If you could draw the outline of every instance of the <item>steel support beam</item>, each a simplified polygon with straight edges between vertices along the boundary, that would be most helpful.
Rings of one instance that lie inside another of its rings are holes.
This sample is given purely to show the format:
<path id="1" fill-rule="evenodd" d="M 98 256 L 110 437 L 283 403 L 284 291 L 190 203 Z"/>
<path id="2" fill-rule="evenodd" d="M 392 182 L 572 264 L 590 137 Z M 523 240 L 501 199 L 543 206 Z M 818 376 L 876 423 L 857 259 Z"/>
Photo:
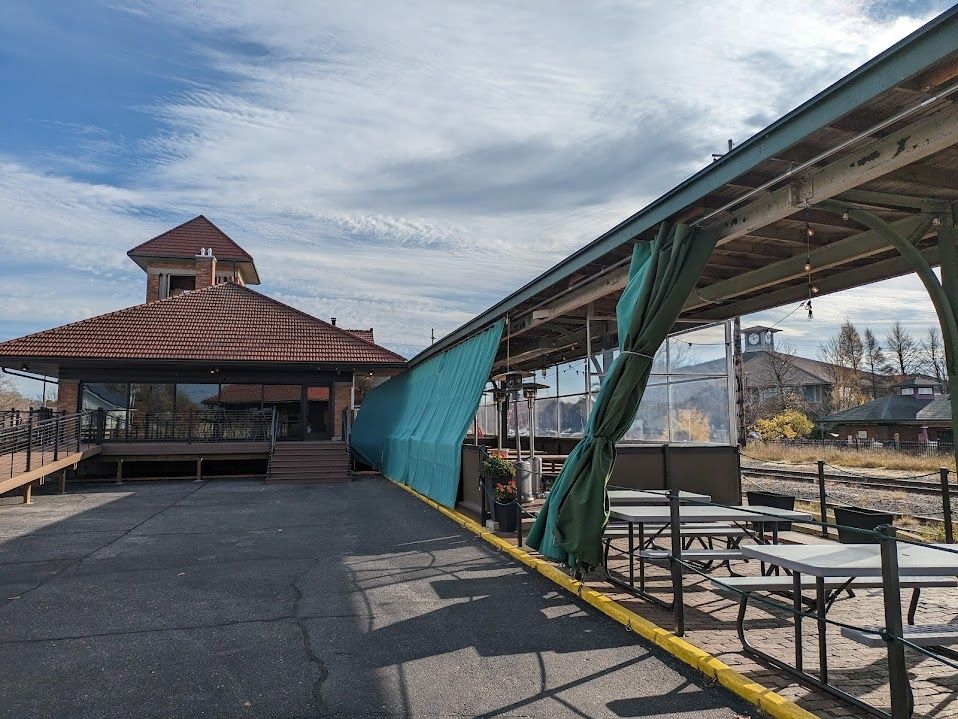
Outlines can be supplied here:
<path id="1" fill-rule="evenodd" d="M 784 282 L 804 277 L 807 273 L 804 268 L 806 260 L 810 260 L 815 272 L 891 250 L 891 245 L 880 233 L 870 230 L 860 234 L 814 249 L 807 255 L 803 253 L 727 280 L 717 282 L 701 289 L 689 299 L 683 311 L 689 311 Z M 898 232 L 909 235 L 919 230 L 923 236 L 932 219 L 916 215 L 899 221 L 892 225 Z"/>
<path id="2" fill-rule="evenodd" d="M 813 171 L 796 178 L 789 186 L 783 187 L 735 211 L 728 216 L 703 229 L 717 236 L 719 246 L 795 213 L 805 204 L 814 205 L 925 158 L 958 143 L 958 105 L 948 104 L 940 110 Z"/>
<path id="3" fill-rule="evenodd" d="M 718 304 L 706 310 L 694 312 L 694 318 L 703 321 L 718 321 L 749 314 L 807 299 L 808 295 L 808 286 L 803 283 L 729 304 Z M 908 274 L 913 271 L 908 261 L 901 257 L 896 257 L 851 270 L 815 280 L 815 284 L 820 291 L 817 297 L 890 278 Z M 936 265 L 938 261 L 938 247 L 921 250 L 921 254 L 930 265 Z"/>

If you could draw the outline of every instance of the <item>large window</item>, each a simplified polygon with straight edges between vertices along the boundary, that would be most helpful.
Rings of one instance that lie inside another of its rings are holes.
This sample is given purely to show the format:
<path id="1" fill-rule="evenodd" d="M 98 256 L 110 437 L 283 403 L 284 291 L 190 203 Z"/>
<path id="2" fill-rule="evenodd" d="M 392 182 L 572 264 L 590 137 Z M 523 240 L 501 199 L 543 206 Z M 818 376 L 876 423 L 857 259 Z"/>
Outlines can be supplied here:
<path id="1" fill-rule="evenodd" d="M 651 376 L 638 412 L 622 443 L 731 444 L 735 442 L 731 376 L 731 324 L 723 324 L 672 334 L 656 353 Z M 619 350 L 611 347 L 595 355 L 588 363 L 585 359 L 559 364 L 536 372 L 534 381 L 548 386 L 537 395 L 535 411 L 535 432 L 538 437 L 581 437 L 593 404 L 607 372 Z M 491 392 L 486 392 L 477 417 L 485 434 L 496 434 L 496 411 Z M 518 432 L 524 436 L 529 434 L 529 419 L 525 401 L 518 404 Z M 516 408 L 514 404 L 510 411 L 508 436 L 514 436 L 516 429 Z"/>

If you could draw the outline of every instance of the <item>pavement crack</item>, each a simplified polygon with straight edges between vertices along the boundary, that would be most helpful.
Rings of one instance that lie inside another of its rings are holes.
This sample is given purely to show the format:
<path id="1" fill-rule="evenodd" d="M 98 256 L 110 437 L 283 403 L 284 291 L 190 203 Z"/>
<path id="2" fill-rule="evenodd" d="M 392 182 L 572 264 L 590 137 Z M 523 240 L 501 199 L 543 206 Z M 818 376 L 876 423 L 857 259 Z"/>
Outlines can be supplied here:
<path id="1" fill-rule="evenodd" d="M 309 568 L 299 575 L 289 584 L 293 592 L 292 619 L 300 631 L 303 640 L 305 653 L 308 659 L 316 668 L 318 675 L 312 686 L 312 692 L 314 700 L 318 709 L 322 710 L 325 704 L 322 694 L 323 685 L 328 677 L 329 671 L 325 663 L 314 650 L 309 630 L 306 623 L 307 617 L 303 616 L 300 610 L 302 601 L 305 595 L 299 583 L 301 579 L 315 568 L 318 562 L 314 562 Z"/>

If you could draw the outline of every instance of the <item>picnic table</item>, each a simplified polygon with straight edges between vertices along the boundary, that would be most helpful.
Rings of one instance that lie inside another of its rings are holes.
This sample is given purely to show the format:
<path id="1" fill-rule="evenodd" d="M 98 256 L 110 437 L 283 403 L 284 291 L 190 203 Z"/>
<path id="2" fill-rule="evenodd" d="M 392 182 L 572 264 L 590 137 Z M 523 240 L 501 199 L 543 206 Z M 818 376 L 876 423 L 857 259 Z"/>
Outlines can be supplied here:
<path id="1" fill-rule="evenodd" d="M 629 567 L 627 582 L 618 577 L 606 567 L 606 573 L 609 580 L 657 604 L 676 611 L 676 632 L 682 635 L 684 620 L 681 609 L 682 587 L 682 565 L 672 559 L 705 562 L 707 567 L 716 562 L 726 564 L 733 559 L 743 558 L 743 548 L 718 550 L 710 549 L 683 553 L 681 538 L 682 524 L 727 523 L 741 529 L 761 543 L 768 542 L 763 529 L 771 524 L 773 534 L 771 541 L 777 542 L 777 521 L 808 521 L 812 517 L 806 512 L 758 506 L 736 506 L 680 504 L 676 506 L 650 505 L 623 506 L 614 504 L 610 510 L 610 518 L 624 522 L 627 526 Z M 645 592 L 645 562 L 649 561 L 669 561 L 672 566 L 672 580 L 673 602 L 668 604 Z M 654 536 L 662 535 L 667 528 L 672 541 L 671 550 L 646 550 L 645 525 L 655 525 L 657 530 Z M 635 585 L 635 555 L 639 557 L 639 587 Z M 635 546 L 636 528 L 639 542 L 638 553 Z M 757 533 L 749 527 L 750 523 L 758 527 Z M 677 519 L 678 526 L 673 526 L 673 518 Z"/>
<path id="2" fill-rule="evenodd" d="M 668 490 L 656 490 L 608 490 L 607 494 L 612 505 L 626 505 L 643 504 L 654 505 L 658 504 L 665 505 L 669 504 Z M 678 491 L 679 502 L 710 502 L 712 496 L 686 491 Z"/>
<path id="3" fill-rule="evenodd" d="M 748 643 L 744 630 L 744 600 L 739 620 L 739 636 L 746 651 L 819 688 L 842 698 L 873 715 L 884 717 L 888 714 L 830 684 L 828 678 L 826 619 L 826 592 L 828 580 L 845 579 L 852 587 L 854 578 L 879 578 L 884 595 L 886 627 L 872 631 L 841 630 L 845 636 L 867 644 L 867 635 L 880 636 L 882 643 L 887 643 L 893 717 L 903 717 L 911 714 L 910 689 L 904 663 L 903 645 L 899 642 L 886 640 L 885 636 L 909 638 L 909 632 L 902 627 L 900 596 L 900 586 L 931 586 L 954 585 L 953 581 L 941 582 L 942 578 L 954 578 L 958 573 L 958 556 L 955 545 L 925 545 L 897 543 L 893 534 L 887 542 L 898 551 L 886 550 L 884 561 L 880 544 L 801 545 L 759 545 L 742 547 L 743 555 L 792 571 L 795 618 L 795 667 L 783 662 Z M 802 659 L 802 575 L 815 577 L 815 620 L 818 628 L 819 670 L 818 677 L 804 670 Z M 958 627 L 950 625 L 917 628 L 911 634 L 915 642 L 930 645 L 958 641 Z"/>

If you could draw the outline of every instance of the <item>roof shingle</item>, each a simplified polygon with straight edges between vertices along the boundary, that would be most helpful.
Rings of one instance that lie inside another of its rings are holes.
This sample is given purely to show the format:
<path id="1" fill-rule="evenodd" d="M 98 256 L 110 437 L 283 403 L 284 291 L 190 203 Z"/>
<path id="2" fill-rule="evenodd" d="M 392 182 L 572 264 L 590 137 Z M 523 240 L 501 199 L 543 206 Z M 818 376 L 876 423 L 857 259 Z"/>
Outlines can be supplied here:
<path id="1" fill-rule="evenodd" d="M 212 248 L 214 256 L 220 261 L 253 262 L 253 258 L 233 240 L 202 214 L 155 237 L 126 252 L 129 257 L 188 258 L 198 255 L 201 248 Z"/>
<path id="2" fill-rule="evenodd" d="M 0 357 L 152 360 L 342 364 L 389 364 L 406 363 L 403 357 L 378 345 L 250 289 L 231 282 L 226 283 L 102 315 L 5 342 L 0 344 Z"/>

